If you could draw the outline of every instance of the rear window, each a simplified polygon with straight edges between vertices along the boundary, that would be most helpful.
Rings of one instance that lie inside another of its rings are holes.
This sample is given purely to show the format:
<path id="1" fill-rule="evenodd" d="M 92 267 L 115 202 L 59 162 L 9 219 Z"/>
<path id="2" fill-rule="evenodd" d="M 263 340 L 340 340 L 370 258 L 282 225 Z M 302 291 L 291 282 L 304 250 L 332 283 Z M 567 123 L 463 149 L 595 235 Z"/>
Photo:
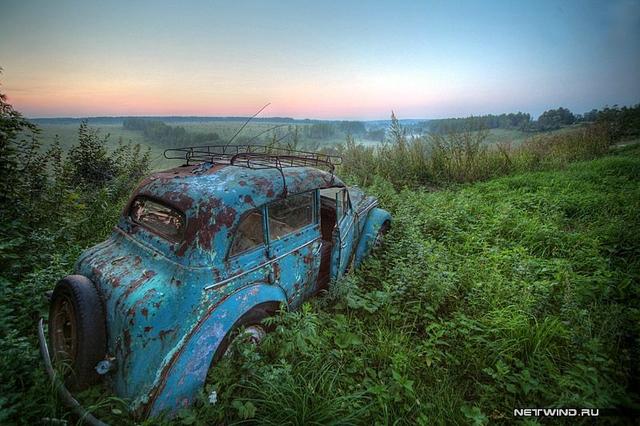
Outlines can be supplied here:
<path id="1" fill-rule="evenodd" d="M 175 241 L 179 241 L 183 238 L 185 225 L 185 219 L 184 214 L 173 208 L 156 201 L 146 198 L 141 197 L 134 200 L 130 210 L 130 217 L 134 222 L 143 226 L 153 232 L 168 239 Z"/>

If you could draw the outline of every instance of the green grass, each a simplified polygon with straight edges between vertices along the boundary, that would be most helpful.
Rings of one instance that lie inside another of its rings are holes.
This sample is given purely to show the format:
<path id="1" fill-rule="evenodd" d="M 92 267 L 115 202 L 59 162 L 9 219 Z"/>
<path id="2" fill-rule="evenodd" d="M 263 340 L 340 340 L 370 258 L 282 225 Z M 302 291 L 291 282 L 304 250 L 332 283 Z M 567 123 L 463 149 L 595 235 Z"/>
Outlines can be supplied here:
<path id="1" fill-rule="evenodd" d="M 432 134 L 419 138 L 407 138 L 401 130 L 396 131 L 394 136 L 380 146 L 368 146 L 349 139 L 339 148 L 343 159 L 340 171 L 359 185 L 368 186 L 377 175 L 392 183 L 396 188 L 425 186 L 430 187 L 472 182 L 525 171 L 560 168 L 574 161 L 596 158 L 607 153 L 612 142 L 607 126 L 593 125 L 539 134 L 516 143 L 506 142 L 489 142 L 492 133 L 485 131 L 474 131 L 445 134 Z"/>
<path id="2" fill-rule="evenodd" d="M 329 294 L 308 304 L 301 312 L 284 314 L 275 320 L 278 328 L 256 352 L 248 347 L 238 359 L 222 362 L 212 373 L 206 394 L 216 389 L 219 401 L 214 407 L 204 402 L 182 416 L 201 424 L 250 418 L 258 424 L 358 423 L 445 424 L 511 420 L 514 407 L 638 407 L 638 396 L 630 391 L 638 385 L 640 302 L 640 216 L 640 157 L 638 148 L 605 158 L 573 164 L 565 170 L 525 173 L 434 193 L 405 190 L 399 193 L 382 180 L 371 187 L 394 216 L 393 228 L 383 248 L 359 270 L 334 285 Z"/>
<path id="3" fill-rule="evenodd" d="M 59 136 L 61 147 L 66 151 L 77 142 L 78 136 L 78 124 L 43 124 L 39 126 L 42 131 L 41 135 L 43 144 L 45 147 L 50 145 L 54 142 L 56 135 Z M 109 137 L 110 145 L 114 147 L 120 138 L 125 142 L 140 143 L 147 146 L 143 137 L 140 132 L 123 129 L 122 125 L 116 124 L 102 124 L 98 125 L 90 125 L 89 127 L 99 130 L 101 136 L 111 135 Z"/>
<path id="4" fill-rule="evenodd" d="M 192 409 L 181 411 L 174 422 L 186 424 L 214 424 L 246 421 L 257 424 L 429 424 L 511 422 L 514 407 L 638 407 L 638 377 L 640 306 L 640 145 L 616 147 L 614 153 L 591 161 L 574 162 L 584 156 L 597 156 L 600 151 L 581 145 L 598 135 L 568 136 L 564 139 L 550 138 L 522 152 L 546 159 L 542 171 L 525 171 L 539 166 L 531 162 L 507 171 L 512 175 L 482 182 L 452 185 L 433 193 L 421 186 L 404 186 L 375 175 L 366 189 L 379 197 L 382 206 L 392 212 L 394 222 L 385 244 L 361 268 L 331 286 L 330 291 L 304 305 L 299 312 L 284 313 L 271 320 L 276 327 L 260 347 L 239 346 L 236 357 L 225 360 L 212 370 L 209 382 Z M 109 189 L 77 194 L 67 187 L 42 215 L 44 223 L 52 210 L 56 225 L 50 230 L 45 224 L 16 239 L 1 239 L 2 261 L 25 270 L 2 279 L 2 338 L 0 342 L 2 385 L 0 423 L 34 424 L 45 418 L 73 419 L 53 394 L 39 363 L 33 312 L 46 313 L 46 301 L 39 296 L 53 285 L 57 278 L 71 272 L 79 250 L 104 238 L 117 219 L 124 197 L 115 197 Z M 111 424 L 132 424 L 124 402 L 108 397 L 108 390 L 97 387 L 80 396 L 81 402 Z M 20 255 L 11 248 L 26 243 L 41 249 Z M 216 405 L 206 402 L 212 390 L 219 396 Z"/>
<path id="5" fill-rule="evenodd" d="M 523 132 L 518 130 L 500 129 L 491 129 L 486 140 L 486 143 L 491 144 L 511 142 L 515 145 L 517 145 L 527 139 L 532 138 L 532 133 L 528 132 Z"/>

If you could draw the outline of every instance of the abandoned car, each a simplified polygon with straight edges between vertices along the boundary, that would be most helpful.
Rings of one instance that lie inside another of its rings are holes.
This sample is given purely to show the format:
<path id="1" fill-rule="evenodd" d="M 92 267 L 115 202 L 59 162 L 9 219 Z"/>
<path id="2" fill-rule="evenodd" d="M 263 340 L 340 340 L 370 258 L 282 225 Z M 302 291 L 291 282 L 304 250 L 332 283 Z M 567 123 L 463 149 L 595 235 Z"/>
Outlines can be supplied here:
<path id="1" fill-rule="evenodd" d="M 139 418 L 173 412 L 190 404 L 205 381 L 209 367 L 222 357 L 240 328 L 259 340 L 265 333 L 261 320 L 282 308 L 293 309 L 353 267 L 358 266 L 390 227 L 390 213 L 377 207 L 377 201 L 356 188 L 348 188 L 334 173 L 334 167 L 342 159 L 334 156 L 258 146 L 223 145 L 166 150 L 166 158 L 181 158 L 185 165 L 150 175 L 139 184 L 109 239 L 85 251 L 77 261 L 75 273 L 60 280 L 51 295 L 47 342 L 44 319 L 39 324 L 41 351 L 49 374 L 53 376 L 63 397 L 80 407 L 66 388 L 81 389 L 102 379 L 118 397 L 131 401 L 131 409 Z M 54 377 L 51 359 L 64 361 L 72 367 L 63 383 Z"/>

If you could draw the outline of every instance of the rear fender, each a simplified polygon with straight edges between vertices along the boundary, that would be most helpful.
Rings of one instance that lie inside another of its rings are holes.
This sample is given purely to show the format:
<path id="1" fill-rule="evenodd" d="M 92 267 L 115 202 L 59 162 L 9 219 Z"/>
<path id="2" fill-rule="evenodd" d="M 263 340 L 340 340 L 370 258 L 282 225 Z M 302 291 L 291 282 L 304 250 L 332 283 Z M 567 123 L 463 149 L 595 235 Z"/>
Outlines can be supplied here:
<path id="1" fill-rule="evenodd" d="M 384 223 L 392 221 L 390 213 L 383 209 L 379 208 L 373 208 L 367 216 L 366 222 L 363 228 L 354 256 L 354 266 L 356 267 L 360 265 L 364 259 L 372 250 L 374 242 L 379 230 Z"/>
<path id="2" fill-rule="evenodd" d="M 139 401 L 146 406 L 146 410 L 152 417 L 165 412 L 175 413 L 178 409 L 189 406 L 193 401 L 199 390 L 203 386 L 216 349 L 238 319 L 257 305 L 269 302 L 282 303 L 286 304 L 286 296 L 280 287 L 263 284 L 255 284 L 243 288 L 227 297 L 208 309 L 204 316 L 185 338 L 185 343 L 177 348 L 173 353 L 169 355 L 170 359 L 166 366 L 161 371 L 154 387 L 146 401 Z"/>

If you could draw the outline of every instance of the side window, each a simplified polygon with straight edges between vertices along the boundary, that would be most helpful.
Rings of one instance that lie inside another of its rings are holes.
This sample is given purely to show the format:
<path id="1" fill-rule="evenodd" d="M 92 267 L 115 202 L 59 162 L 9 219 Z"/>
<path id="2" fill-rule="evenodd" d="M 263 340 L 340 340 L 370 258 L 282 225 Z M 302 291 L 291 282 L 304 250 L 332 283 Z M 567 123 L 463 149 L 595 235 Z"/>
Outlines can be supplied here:
<path id="1" fill-rule="evenodd" d="M 251 212 L 243 218 L 236 230 L 229 256 L 234 256 L 242 253 L 262 245 L 265 243 L 262 225 L 263 219 L 262 211 L 257 210 Z"/>
<path id="2" fill-rule="evenodd" d="M 310 224 L 313 222 L 313 191 L 305 193 L 294 195 L 268 205 L 269 232 L 271 240 L 277 240 Z"/>

